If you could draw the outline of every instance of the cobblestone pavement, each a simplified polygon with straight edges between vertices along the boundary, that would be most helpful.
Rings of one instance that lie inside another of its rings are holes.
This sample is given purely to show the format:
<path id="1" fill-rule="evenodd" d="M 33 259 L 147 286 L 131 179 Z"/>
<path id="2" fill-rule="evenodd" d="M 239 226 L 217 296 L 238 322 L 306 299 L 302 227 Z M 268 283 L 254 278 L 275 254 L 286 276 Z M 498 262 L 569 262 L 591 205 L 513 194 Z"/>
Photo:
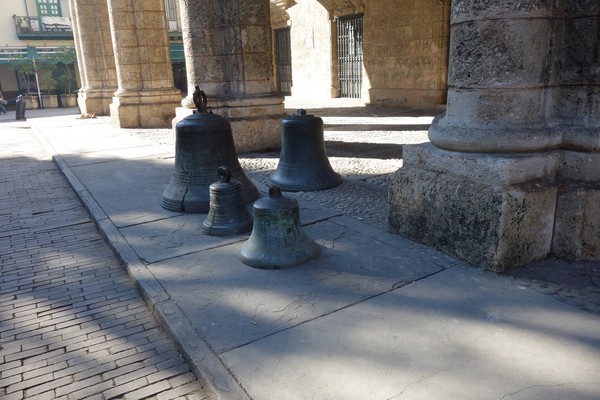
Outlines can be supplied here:
<path id="1" fill-rule="evenodd" d="M 21 399 L 208 399 L 209 395 L 153 317 L 139 293 L 130 283 L 126 272 L 98 232 L 69 185 L 38 143 L 25 122 L 3 123 L 0 135 L 0 335 L 0 398 L 4 400 Z"/>

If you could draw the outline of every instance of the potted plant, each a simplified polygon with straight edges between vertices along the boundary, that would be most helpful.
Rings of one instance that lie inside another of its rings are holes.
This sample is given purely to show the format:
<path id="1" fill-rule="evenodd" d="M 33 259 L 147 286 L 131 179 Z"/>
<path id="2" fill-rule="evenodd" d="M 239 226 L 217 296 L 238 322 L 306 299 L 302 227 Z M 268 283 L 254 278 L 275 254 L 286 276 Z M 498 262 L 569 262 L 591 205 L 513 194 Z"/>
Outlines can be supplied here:
<path id="1" fill-rule="evenodd" d="M 76 62 L 76 55 L 74 47 L 61 46 L 55 51 L 54 56 L 55 61 L 57 62 L 54 76 L 57 83 L 57 89 L 62 107 L 77 107 L 77 95 L 75 91 L 77 87 L 77 81 L 75 75 L 74 66 Z"/>
<path id="2" fill-rule="evenodd" d="M 59 82 L 54 77 L 56 67 L 53 56 L 44 54 L 34 60 L 34 63 L 37 70 L 39 87 L 46 92 L 41 95 L 43 108 L 58 108 L 58 98 L 55 92 Z"/>
<path id="3" fill-rule="evenodd" d="M 30 76 L 35 73 L 35 69 L 32 60 L 28 58 L 21 55 L 16 55 L 9 58 L 9 62 L 14 69 L 22 76 L 25 84 L 25 94 L 24 96 L 27 101 L 27 107 L 30 108 L 35 109 L 39 108 L 39 97 L 36 95 L 32 95 L 30 92 L 31 85 Z"/>

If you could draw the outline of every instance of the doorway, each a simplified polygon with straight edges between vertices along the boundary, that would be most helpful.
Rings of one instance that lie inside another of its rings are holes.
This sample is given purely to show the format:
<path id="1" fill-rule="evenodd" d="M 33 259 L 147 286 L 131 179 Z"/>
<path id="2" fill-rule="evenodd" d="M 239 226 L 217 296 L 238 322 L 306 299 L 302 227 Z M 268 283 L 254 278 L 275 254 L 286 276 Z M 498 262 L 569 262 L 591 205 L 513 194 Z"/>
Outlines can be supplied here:
<path id="1" fill-rule="evenodd" d="M 279 93 L 287 96 L 291 95 L 292 79 L 292 68 L 290 27 L 275 30 L 275 45 L 276 67 L 278 91 Z"/>
<path id="2" fill-rule="evenodd" d="M 353 98 L 361 98 L 362 82 L 363 56 L 363 14 L 348 15 L 350 16 L 339 17 L 337 21 L 337 38 L 338 60 L 338 73 L 340 97 Z"/>

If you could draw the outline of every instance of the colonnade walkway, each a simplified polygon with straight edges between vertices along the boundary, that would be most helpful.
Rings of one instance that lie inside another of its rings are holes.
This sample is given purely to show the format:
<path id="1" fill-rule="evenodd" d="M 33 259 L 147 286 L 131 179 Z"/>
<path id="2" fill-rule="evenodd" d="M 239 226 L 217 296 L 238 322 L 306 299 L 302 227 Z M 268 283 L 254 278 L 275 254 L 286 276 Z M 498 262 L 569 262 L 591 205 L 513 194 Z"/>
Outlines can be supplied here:
<path id="1" fill-rule="evenodd" d="M 432 113 L 414 111 L 400 115 L 357 115 L 350 108 L 338 119 L 328 116 L 326 137 L 332 166 L 345 177 L 342 186 L 318 192 L 283 193 L 298 200 L 303 230 L 320 245 L 321 255 L 306 264 L 282 270 L 262 270 L 248 267 L 237 259 L 247 234 L 220 238 L 202 235 L 203 214 L 174 213 L 160 207 L 161 197 L 174 169 L 174 138 L 171 129 L 120 130 L 110 127 L 107 118 L 81 119 L 75 110 L 29 112 L 28 120 L 0 123 L 2 204 L 1 208 L 0 343 L 0 398 L 177 398 L 281 400 L 286 399 L 600 399 L 600 316 L 597 309 L 597 264 L 574 264 L 555 261 L 560 266 L 582 266 L 592 281 L 576 300 L 562 299 L 558 290 L 544 290 L 536 279 L 495 274 L 391 234 L 386 231 L 387 178 L 401 165 L 402 145 L 424 141 Z M 242 166 L 264 196 L 267 176 L 277 165 L 277 152 L 239 155 Z"/>

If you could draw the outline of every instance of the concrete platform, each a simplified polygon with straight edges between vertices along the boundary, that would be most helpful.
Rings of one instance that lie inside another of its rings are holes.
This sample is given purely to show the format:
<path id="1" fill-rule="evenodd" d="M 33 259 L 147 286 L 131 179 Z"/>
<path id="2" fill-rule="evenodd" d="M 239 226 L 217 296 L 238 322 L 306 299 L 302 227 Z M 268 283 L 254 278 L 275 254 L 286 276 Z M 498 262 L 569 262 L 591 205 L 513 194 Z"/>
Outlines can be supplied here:
<path id="1" fill-rule="evenodd" d="M 361 190 L 369 190 L 369 196 L 386 199 L 384 194 L 364 183 L 378 175 L 372 171 L 360 172 L 364 165 L 349 157 L 345 162 L 332 158 L 332 165 L 346 168 L 346 182 L 338 189 L 311 194 L 298 194 L 303 229 L 321 246 L 321 256 L 306 264 L 286 270 L 270 271 L 249 268 L 236 258 L 246 235 L 218 239 L 201 235 L 203 216 L 174 213 L 160 208 L 160 199 L 172 173 L 174 147 L 168 142 L 148 139 L 164 131 L 142 135 L 110 127 L 108 119 L 78 120 L 76 114 L 29 120 L 119 256 L 152 309 L 198 373 L 208 380 L 217 398 L 266 400 L 299 399 L 600 399 L 600 316 L 568 305 L 507 277 L 499 276 L 391 234 L 378 224 L 365 223 L 319 201 L 319 196 L 354 196 L 343 201 L 375 208 L 376 202 L 364 204 Z M 243 163 L 264 195 L 266 188 L 261 180 L 273 164 L 273 155 L 255 155 Z M 411 142 L 423 122 L 409 119 Z M 399 123 L 398 117 L 385 123 Z"/>

